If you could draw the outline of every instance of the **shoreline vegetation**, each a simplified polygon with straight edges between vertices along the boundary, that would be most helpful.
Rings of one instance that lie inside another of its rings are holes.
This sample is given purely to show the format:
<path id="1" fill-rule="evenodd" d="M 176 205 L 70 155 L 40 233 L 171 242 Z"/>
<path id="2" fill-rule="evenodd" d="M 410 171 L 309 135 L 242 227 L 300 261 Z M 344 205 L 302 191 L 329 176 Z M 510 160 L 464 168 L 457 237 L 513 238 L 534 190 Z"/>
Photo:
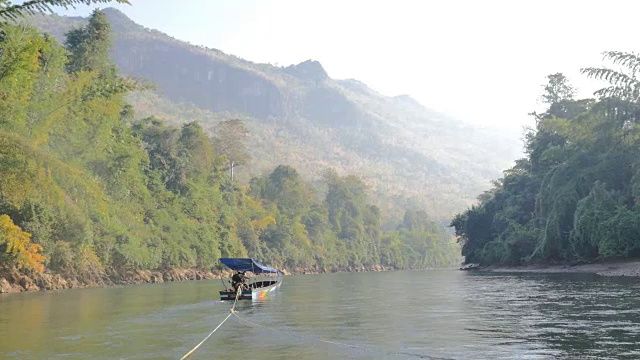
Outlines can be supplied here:
<path id="1" fill-rule="evenodd" d="M 371 201 L 370 187 L 362 173 L 340 173 L 331 167 L 317 169 L 317 178 L 307 180 L 291 165 L 279 164 L 270 172 L 258 173 L 248 150 L 249 130 L 240 118 L 222 119 L 206 128 L 196 120 L 173 126 L 159 118 L 139 115 L 126 97 L 133 92 L 154 89 L 146 80 L 122 76 L 110 56 L 113 43 L 110 21 L 104 11 L 96 9 L 84 25 L 67 31 L 63 45 L 51 36 L 6 14 L 22 7 L 0 8 L 0 157 L 0 277 L 2 292 L 28 291 L 151 282 L 214 278 L 221 275 L 193 269 L 214 269 L 219 257 L 250 257 L 281 269 L 320 269 L 341 270 L 374 269 L 377 263 L 387 268 L 420 268 L 449 266 L 459 261 L 459 248 L 445 224 L 429 216 L 420 204 L 409 201 L 398 207 Z M 174 269 L 155 273 L 144 269 Z M 251 179 L 241 182 L 240 173 Z"/>
<path id="2" fill-rule="evenodd" d="M 616 70 L 606 67 L 584 68 L 580 71 L 589 78 L 605 81 L 609 85 L 594 93 L 594 98 L 576 99 L 577 92 L 562 73 L 548 75 L 542 98 L 549 108 L 542 114 L 533 113 L 537 125 L 524 133 L 524 157 L 516 161 L 513 167 L 504 171 L 504 176 L 494 182 L 493 188 L 480 195 L 476 204 L 454 217 L 452 223 L 466 262 L 510 268 L 541 271 L 536 267 L 528 264 L 585 264 L 567 268 L 552 266 L 545 267 L 546 271 L 554 270 L 590 272 L 611 275 L 637 276 L 639 272 L 636 265 L 621 265 L 617 259 L 637 259 L 640 255 L 640 85 L 637 75 L 640 70 L 640 56 L 633 53 L 606 51 L 603 56 Z"/>
<path id="3" fill-rule="evenodd" d="M 14 269 L 0 272 L 0 294 L 41 291 L 50 291 L 81 288 L 100 288 L 116 286 L 161 283 L 167 282 L 209 280 L 231 277 L 232 272 L 225 270 L 216 270 L 212 271 L 192 268 L 175 268 L 166 270 L 130 270 L 122 272 L 113 271 L 102 278 L 91 280 L 79 280 L 75 278 L 66 278 L 59 274 L 43 273 L 24 274 Z M 492 265 L 484 266 L 461 267 L 460 270 L 502 273 L 552 273 L 565 274 L 572 273 L 591 274 L 610 277 L 640 277 L 640 259 L 609 259 L 590 263 L 576 264 L 534 264 L 515 266 Z M 350 272 L 371 272 L 404 270 L 397 268 L 379 265 L 332 269 L 300 268 L 283 270 L 284 275 L 296 275 Z"/>
<path id="4" fill-rule="evenodd" d="M 145 284 L 181 281 L 208 280 L 232 277 L 232 272 L 227 270 L 206 270 L 191 268 L 175 268 L 166 270 L 131 270 L 120 272 L 113 271 L 101 277 L 88 280 L 79 280 L 75 278 L 66 278 L 59 274 L 45 273 L 39 273 L 25 274 L 15 269 L 0 271 L 0 294 L 41 291 L 50 291 L 81 288 L 95 288 L 115 286 Z M 365 272 L 399 270 L 395 268 L 379 265 L 369 266 L 352 267 L 341 269 L 318 269 L 312 268 L 306 269 L 298 268 L 290 270 L 284 269 L 283 274 L 288 275 L 315 274 L 345 272 Z"/>

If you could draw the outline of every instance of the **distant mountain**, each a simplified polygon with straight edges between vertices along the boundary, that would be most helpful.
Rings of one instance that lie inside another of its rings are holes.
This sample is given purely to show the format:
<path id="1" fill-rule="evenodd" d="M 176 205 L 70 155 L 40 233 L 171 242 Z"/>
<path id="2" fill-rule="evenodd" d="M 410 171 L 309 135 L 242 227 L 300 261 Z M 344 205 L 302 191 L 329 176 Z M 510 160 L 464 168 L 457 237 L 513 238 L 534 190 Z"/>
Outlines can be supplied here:
<path id="1" fill-rule="evenodd" d="M 336 80 L 331 78 L 319 62 L 311 60 L 285 67 L 254 63 L 219 51 L 177 40 L 163 33 L 140 26 L 115 9 L 105 9 L 115 34 L 112 58 L 123 73 L 150 80 L 158 86 L 158 93 L 137 94 L 131 98 L 140 116 L 155 114 L 177 123 L 198 120 L 211 129 L 218 121 L 234 116 L 243 118 L 252 132 L 250 145 L 254 161 L 244 172 L 245 179 L 282 163 L 291 165 L 311 179 L 316 178 L 329 166 L 341 173 L 362 174 L 381 204 L 405 205 L 411 203 L 424 207 L 430 214 L 444 218 L 465 208 L 477 194 L 490 187 L 490 180 L 499 177 L 503 168 L 507 168 L 518 154 L 518 139 L 494 130 L 470 126 L 425 107 L 407 95 L 392 97 L 383 96 L 357 80 Z M 62 41 L 65 33 L 87 21 L 80 17 L 36 16 L 28 21 Z M 389 205 L 384 211 L 392 211 L 393 205 Z"/>

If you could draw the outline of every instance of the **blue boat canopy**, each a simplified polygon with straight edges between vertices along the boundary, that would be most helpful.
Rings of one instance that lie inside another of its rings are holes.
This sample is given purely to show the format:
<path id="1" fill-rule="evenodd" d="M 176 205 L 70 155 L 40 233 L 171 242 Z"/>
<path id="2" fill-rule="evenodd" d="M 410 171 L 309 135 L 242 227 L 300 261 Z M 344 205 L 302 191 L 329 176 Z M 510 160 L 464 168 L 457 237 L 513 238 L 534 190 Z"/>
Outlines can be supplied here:
<path id="1" fill-rule="evenodd" d="M 255 274 L 266 273 L 278 273 L 280 272 L 276 269 L 262 265 L 258 263 L 254 260 L 250 258 L 220 258 L 219 260 L 228 267 L 233 270 L 242 271 L 249 271 Z"/>

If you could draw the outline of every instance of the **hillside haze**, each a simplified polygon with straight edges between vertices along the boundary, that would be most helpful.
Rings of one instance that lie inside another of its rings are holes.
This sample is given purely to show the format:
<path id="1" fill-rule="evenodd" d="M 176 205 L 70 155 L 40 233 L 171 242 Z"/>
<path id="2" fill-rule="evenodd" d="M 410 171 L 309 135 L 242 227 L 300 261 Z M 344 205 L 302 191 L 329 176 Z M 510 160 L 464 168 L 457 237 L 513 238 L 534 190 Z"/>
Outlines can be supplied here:
<path id="1" fill-rule="evenodd" d="M 318 61 L 309 60 L 285 67 L 253 63 L 225 53 L 177 40 L 166 34 L 139 26 L 116 9 L 104 9 L 113 27 L 114 39 L 112 58 L 122 72 L 128 75 L 149 80 L 157 85 L 158 93 L 135 94 L 130 99 L 137 109 L 139 116 L 155 115 L 175 123 L 197 120 L 211 130 L 217 122 L 234 117 L 242 118 L 252 133 L 248 144 L 254 161 L 238 171 L 245 181 L 251 176 L 265 173 L 279 164 L 288 164 L 296 168 L 308 179 L 317 179 L 325 169 L 331 167 L 343 174 L 362 174 L 377 200 L 388 210 L 396 206 L 411 204 L 425 208 L 433 216 L 444 218 L 466 207 L 517 157 L 519 146 L 517 138 L 492 129 L 474 127 L 427 108 L 407 95 L 386 97 L 358 80 L 333 80 Z M 63 41 L 65 32 L 86 23 L 86 19 L 76 17 L 38 16 L 30 19 L 37 27 Z"/>

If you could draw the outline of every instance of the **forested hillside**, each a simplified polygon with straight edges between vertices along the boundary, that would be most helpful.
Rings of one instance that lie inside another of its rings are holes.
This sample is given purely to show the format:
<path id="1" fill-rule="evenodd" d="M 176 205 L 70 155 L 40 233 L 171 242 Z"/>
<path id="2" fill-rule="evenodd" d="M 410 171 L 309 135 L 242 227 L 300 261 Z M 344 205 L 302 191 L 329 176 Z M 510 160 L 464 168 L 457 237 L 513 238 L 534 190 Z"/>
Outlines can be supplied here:
<path id="1" fill-rule="evenodd" d="M 251 256 L 278 267 L 324 271 L 373 267 L 410 268 L 446 265 L 456 261 L 458 256 L 453 240 L 441 225 L 429 221 L 423 208 L 406 208 L 402 223 L 385 232 L 381 227 L 384 220 L 379 207 L 372 204 L 367 186 L 356 172 L 345 176 L 326 168 L 321 177 L 322 192 L 303 178 L 294 167 L 279 164 L 263 176 L 252 177 L 247 186 L 230 177 L 230 160 L 246 161 L 245 149 L 252 145 L 242 121 L 231 119 L 218 123 L 214 139 L 208 136 L 198 122 L 188 122 L 176 127 L 156 117 L 140 117 L 127 99 L 131 92 L 146 90 L 147 83 L 121 75 L 110 58 L 111 26 L 103 11 L 95 11 L 87 23 L 68 32 L 64 44 L 28 25 L 3 22 L 0 34 L 0 195 L 0 272 L 18 268 L 24 272 L 52 272 L 85 282 L 97 281 L 131 269 L 211 268 L 220 256 Z"/>
<path id="2" fill-rule="evenodd" d="M 408 96 L 389 97 L 381 95 L 357 80 L 333 80 L 319 63 L 313 60 L 285 67 L 253 63 L 216 50 L 193 45 L 174 39 L 163 33 L 137 25 L 116 9 L 104 9 L 113 27 L 114 45 L 111 55 L 115 64 L 124 74 L 149 80 L 157 85 L 157 92 L 135 93 L 128 98 L 141 116 L 159 115 L 176 125 L 197 120 L 208 133 L 213 133 L 219 121 L 231 118 L 242 118 L 249 131 L 250 151 L 253 161 L 238 169 L 237 175 L 247 182 L 251 176 L 266 174 L 279 164 L 288 164 L 296 168 L 305 179 L 320 183 L 324 170 L 331 166 L 341 175 L 361 174 L 371 190 L 372 198 L 392 222 L 401 221 L 405 207 L 411 204 L 424 208 L 431 217 L 444 220 L 471 203 L 476 194 L 487 189 L 491 179 L 498 177 L 501 169 L 511 165 L 518 153 L 517 134 L 502 135 L 497 131 L 472 127 L 426 108 Z M 67 31 L 86 23 L 86 19 L 55 16 L 38 16 L 30 19 L 31 23 L 62 41 Z"/>
<path id="3" fill-rule="evenodd" d="M 640 256 L 640 137 L 638 120 L 640 115 L 640 83 L 637 79 L 640 59 L 635 53 L 606 52 L 605 57 L 622 70 L 616 71 L 606 68 L 587 68 L 581 70 L 586 76 L 608 81 L 610 85 L 596 92 L 594 99 L 574 99 L 574 90 L 562 74 L 549 75 L 543 98 L 549 107 L 543 114 L 536 114 L 537 124 L 526 136 L 526 156 L 504 173 L 504 177 L 495 182 L 493 189 L 480 196 L 478 203 L 454 218 L 452 222 L 460 241 L 467 262 L 487 264 L 516 264 L 532 262 L 555 262 L 572 263 L 619 257 Z"/>

